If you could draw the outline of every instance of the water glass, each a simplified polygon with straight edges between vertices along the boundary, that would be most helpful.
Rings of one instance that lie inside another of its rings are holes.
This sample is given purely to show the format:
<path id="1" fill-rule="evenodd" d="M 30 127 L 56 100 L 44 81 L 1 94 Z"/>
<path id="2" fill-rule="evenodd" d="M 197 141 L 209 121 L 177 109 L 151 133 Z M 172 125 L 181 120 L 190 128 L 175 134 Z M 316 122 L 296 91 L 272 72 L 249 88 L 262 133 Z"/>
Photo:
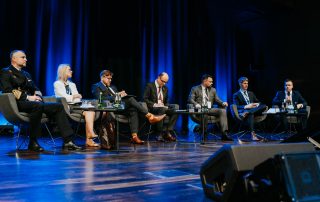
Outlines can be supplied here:
<path id="1" fill-rule="evenodd" d="M 189 106 L 188 104 L 188 111 L 190 112 L 194 112 L 195 110 L 194 109 L 194 105 L 190 104 Z"/>

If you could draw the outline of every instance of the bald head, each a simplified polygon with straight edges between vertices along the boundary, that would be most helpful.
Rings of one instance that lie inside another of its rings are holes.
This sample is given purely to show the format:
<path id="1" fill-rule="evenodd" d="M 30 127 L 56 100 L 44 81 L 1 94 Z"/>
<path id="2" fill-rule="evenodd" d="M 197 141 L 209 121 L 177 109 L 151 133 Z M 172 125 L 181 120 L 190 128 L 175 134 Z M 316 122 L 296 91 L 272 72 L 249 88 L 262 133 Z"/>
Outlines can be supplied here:
<path id="1" fill-rule="evenodd" d="M 27 60 L 25 52 L 21 50 L 15 50 L 10 53 L 11 65 L 15 67 L 20 69 L 26 66 Z"/>
<path id="2" fill-rule="evenodd" d="M 157 82 L 161 88 L 163 86 L 167 83 L 168 83 L 169 79 L 169 77 L 167 73 L 165 72 L 163 72 L 159 74 L 157 80 Z"/>

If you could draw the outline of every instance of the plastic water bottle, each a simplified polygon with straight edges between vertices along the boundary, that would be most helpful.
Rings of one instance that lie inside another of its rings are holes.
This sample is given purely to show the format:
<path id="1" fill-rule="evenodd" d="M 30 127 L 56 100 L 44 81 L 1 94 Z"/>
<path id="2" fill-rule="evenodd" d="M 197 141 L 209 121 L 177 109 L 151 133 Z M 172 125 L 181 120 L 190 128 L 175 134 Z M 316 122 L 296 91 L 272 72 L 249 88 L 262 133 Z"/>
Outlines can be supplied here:
<path id="1" fill-rule="evenodd" d="M 98 102 L 98 108 L 102 108 L 103 107 L 102 100 L 102 92 L 100 92 Z"/>
<path id="2" fill-rule="evenodd" d="M 282 102 L 281 108 L 281 112 L 285 112 L 286 110 L 286 103 L 284 102 Z"/>
<path id="3" fill-rule="evenodd" d="M 115 96 L 114 107 L 119 108 L 121 104 L 121 97 L 119 93 L 116 93 Z"/>
<path id="4" fill-rule="evenodd" d="M 298 112 L 297 106 L 297 102 L 295 102 L 294 105 L 294 113 L 297 114 Z"/>

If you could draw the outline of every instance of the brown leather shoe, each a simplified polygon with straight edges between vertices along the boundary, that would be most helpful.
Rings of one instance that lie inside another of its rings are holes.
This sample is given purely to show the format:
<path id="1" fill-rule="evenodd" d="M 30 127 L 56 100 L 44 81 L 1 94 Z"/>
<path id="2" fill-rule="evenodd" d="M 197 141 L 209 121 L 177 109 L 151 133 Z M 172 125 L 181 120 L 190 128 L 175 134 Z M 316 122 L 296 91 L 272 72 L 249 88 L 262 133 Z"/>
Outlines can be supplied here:
<path id="1" fill-rule="evenodd" d="M 95 142 L 91 139 L 88 138 L 86 141 L 86 147 L 100 147 L 100 144 L 99 144 Z"/>
<path id="2" fill-rule="evenodd" d="M 253 133 L 252 131 L 251 136 L 252 141 L 260 141 L 261 140 L 254 131 Z"/>
<path id="3" fill-rule="evenodd" d="M 87 138 L 90 139 L 94 139 L 98 137 L 98 135 L 96 134 L 91 134 L 90 136 L 89 134 Z"/>
<path id="4" fill-rule="evenodd" d="M 140 140 L 138 136 L 136 135 L 132 135 L 131 142 L 131 143 L 136 144 L 140 144 L 140 145 L 144 144 L 144 141 Z"/>
<path id="5" fill-rule="evenodd" d="M 166 114 L 161 115 L 157 115 L 157 116 L 150 113 L 148 113 L 147 115 L 146 113 L 146 118 L 147 118 L 150 124 L 156 123 L 162 120 L 166 115 Z"/>

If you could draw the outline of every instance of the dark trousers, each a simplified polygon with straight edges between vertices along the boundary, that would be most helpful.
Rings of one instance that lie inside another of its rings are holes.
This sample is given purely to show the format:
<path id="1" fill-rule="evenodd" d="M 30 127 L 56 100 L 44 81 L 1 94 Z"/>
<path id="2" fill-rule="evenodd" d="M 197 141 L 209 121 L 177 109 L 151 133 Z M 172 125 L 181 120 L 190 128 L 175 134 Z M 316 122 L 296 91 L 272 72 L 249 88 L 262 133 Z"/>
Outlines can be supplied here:
<path id="1" fill-rule="evenodd" d="M 70 141 L 72 138 L 73 131 L 70 125 L 62 104 L 58 103 L 52 103 L 48 102 L 48 103 L 28 101 L 18 101 L 17 103 L 19 111 L 28 113 L 30 118 L 30 139 L 34 141 L 37 137 L 41 136 L 41 123 L 42 113 L 46 114 L 49 118 L 53 118 L 55 121 L 58 127 L 65 142 Z"/>
<path id="2" fill-rule="evenodd" d="M 145 115 L 148 113 L 148 110 L 143 107 L 139 102 L 137 102 L 135 98 L 131 97 L 127 98 L 122 99 L 125 105 L 125 111 L 119 114 L 125 115 L 129 117 L 129 124 L 131 132 L 132 133 L 138 133 L 139 129 L 139 117 L 138 113 Z"/>
<path id="3" fill-rule="evenodd" d="M 293 114 L 292 116 L 297 118 L 298 120 L 298 131 L 302 131 L 306 129 L 307 125 L 307 113 L 306 109 L 299 109 L 297 115 Z M 277 119 L 278 121 L 280 117 L 280 119 L 281 123 L 285 131 L 288 131 L 289 127 L 288 118 L 289 115 L 290 117 L 290 114 L 283 114 L 278 116 Z"/>
<path id="4" fill-rule="evenodd" d="M 169 118 L 168 124 L 165 129 L 164 126 L 164 119 L 161 121 L 155 124 L 156 130 L 157 132 L 168 131 L 172 131 L 174 128 L 178 118 L 178 114 L 175 114 L 173 109 L 170 109 L 162 107 L 154 107 L 150 109 L 150 112 L 157 115 L 161 115 L 166 114 Z"/>
<path id="5" fill-rule="evenodd" d="M 267 106 L 264 104 L 260 104 L 259 106 L 251 109 L 246 109 L 242 112 L 249 112 L 248 116 L 245 118 L 245 122 L 249 127 L 250 131 L 253 132 L 254 130 L 254 116 L 257 115 L 261 115 L 264 110 L 265 110 Z"/>
<path id="6" fill-rule="evenodd" d="M 199 122 L 200 122 L 202 128 L 202 123 L 204 126 L 204 131 L 206 131 L 208 126 L 209 118 L 210 116 L 214 116 L 218 118 L 219 118 L 219 124 L 221 131 L 222 134 L 226 134 L 228 130 L 228 126 L 227 115 L 226 109 L 220 108 L 211 108 L 213 109 L 209 109 L 209 114 L 204 114 L 203 117 L 203 121 L 200 115 L 195 116 L 195 119 Z M 204 121 L 204 123 L 201 122 Z"/>

